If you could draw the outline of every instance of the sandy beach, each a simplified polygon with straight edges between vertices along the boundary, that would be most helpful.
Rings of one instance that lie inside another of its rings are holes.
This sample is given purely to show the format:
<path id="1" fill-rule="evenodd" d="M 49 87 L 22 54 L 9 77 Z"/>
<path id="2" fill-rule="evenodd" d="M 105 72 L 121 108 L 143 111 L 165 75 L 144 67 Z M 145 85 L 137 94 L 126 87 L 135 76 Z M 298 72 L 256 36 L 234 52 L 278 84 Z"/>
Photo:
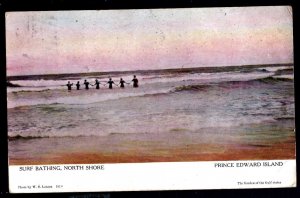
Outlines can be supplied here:
<path id="1" fill-rule="evenodd" d="M 215 138 L 215 143 L 208 141 L 203 135 L 201 140 L 200 134 L 174 132 L 162 135 L 145 134 L 137 136 L 134 134 L 116 134 L 105 137 L 88 137 L 66 138 L 46 138 L 34 139 L 36 149 L 29 152 L 31 154 L 16 157 L 10 156 L 10 165 L 28 165 L 51 164 L 88 164 L 111 163 L 130 163 L 153 162 L 172 162 L 195 161 L 254 160 L 295 159 L 295 139 L 294 134 L 291 130 L 289 133 L 282 131 L 284 135 L 282 138 L 273 140 L 266 141 L 254 140 L 250 141 L 246 136 L 247 143 L 241 139 L 239 144 L 235 138 L 223 140 Z M 24 148 L 34 140 L 12 140 L 12 144 L 17 144 L 19 149 Z M 56 145 L 55 151 L 49 147 L 45 146 L 46 141 L 50 144 Z"/>
<path id="2" fill-rule="evenodd" d="M 203 145 L 195 145 L 184 148 L 175 148 L 168 150 L 158 150 L 153 148 L 149 148 L 149 153 L 151 149 L 151 155 L 144 155 L 135 151 L 124 153 L 122 152 L 110 154 L 100 153 L 60 153 L 56 155 L 45 156 L 38 159 L 25 159 L 27 158 L 10 159 L 10 165 L 31 165 L 54 164 L 89 164 L 112 163 L 130 163 L 153 162 L 173 162 L 196 161 L 216 161 L 239 160 L 260 160 L 295 159 L 295 153 L 294 155 L 295 147 L 294 141 L 291 137 L 291 140 L 279 143 L 270 147 L 259 147 L 251 146 L 242 149 L 235 147 L 231 148 L 220 145 L 213 144 Z M 199 153 L 199 150 L 213 150 L 209 153 Z"/>

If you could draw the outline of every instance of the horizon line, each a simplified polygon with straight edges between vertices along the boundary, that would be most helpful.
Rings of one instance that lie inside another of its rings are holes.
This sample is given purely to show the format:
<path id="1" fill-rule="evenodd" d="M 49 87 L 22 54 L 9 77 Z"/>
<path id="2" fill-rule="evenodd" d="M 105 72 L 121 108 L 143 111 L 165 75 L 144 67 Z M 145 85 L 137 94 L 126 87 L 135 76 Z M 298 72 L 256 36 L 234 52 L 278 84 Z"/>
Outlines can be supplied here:
<path id="1" fill-rule="evenodd" d="M 265 66 L 281 66 L 285 65 L 290 66 L 295 64 L 291 62 L 289 63 L 283 63 L 265 64 L 261 64 L 241 65 L 237 65 L 219 66 L 214 66 L 194 67 L 182 67 L 174 68 L 154 69 L 148 69 L 134 70 L 114 71 L 99 71 L 89 72 L 69 73 L 60 73 L 40 74 L 34 74 L 18 75 L 6 76 L 6 78 L 22 77 L 45 76 L 65 75 L 76 75 L 93 74 L 99 73 L 103 74 L 107 74 L 111 73 L 114 74 L 121 73 L 138 72 L 157 71 L 173 71 L 180 70 L 185 71 L 183 70 L 200 69 L 207 69 L 231 67 L 246 67 Z"/>

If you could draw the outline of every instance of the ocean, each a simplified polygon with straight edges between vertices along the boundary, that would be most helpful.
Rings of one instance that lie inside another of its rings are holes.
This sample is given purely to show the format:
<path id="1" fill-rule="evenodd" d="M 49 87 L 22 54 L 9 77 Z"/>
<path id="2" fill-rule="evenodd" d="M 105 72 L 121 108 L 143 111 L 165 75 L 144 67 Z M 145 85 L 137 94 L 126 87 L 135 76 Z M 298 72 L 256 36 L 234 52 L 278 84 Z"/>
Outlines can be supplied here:
<path id="1" fill-rule="evenodd" d="M 202 160 L 201 155 L 211 156 L 202 159 L 214 160 L 231 159 L 247 159 L 247 154 L 239 153 L 240 158 L 236 157 L 227 158 L 221 155 L 232 149 L 241 150 L 267 148 L 278 145 L 286 140 L 289 144 L 294 145 L 295 112 L 294 95 L 294 83 L 293 66 L 286 66 L 261 66 L 233 69 L 211 69 L 207 71 L 196 69 L 191 69 L 186 72 L 178 72 L 178 70 L 160 70 L 148 72 L 125 72 L 98 74 L 55 75 L 47 78 L 33 77 L 10 79 L 10 83 L 19 86 L 7 88 L 9 154 L 10 164 L 47 163 L 77 163 L 76 158 L 82 158 L 82 153 L 98 156 L 87 160 L 87 163 L 118 162 L 134 162 Z M 108 89 L 108 85 L 100 84 L 100 90 L 91 85 L 89 90 L 85 90 L 82 84 L 85 79 L 94 85 L 96 79 L 103 83 L 108 81 L 109 76 L 118 85 L 120 78 L 130 83 L 133 75 L 137 75 L 139 82 L 139 88 L 134 88 L 126 83 L 123 89 L 113 84 L 113 89 Z M 67 81 L 74 83 L 71 91 L 67 91 Z M 75 84 L 79 80 L 81 84 L 81 90 L 76 90 Z M 66 161 L 62 160 L 67 156 L 73 154 L 73 159 Z M 290 158 L 294 153 L 283 153 L 283 157 Z M 190 159 L 188 154 L 194 154 Z"/>

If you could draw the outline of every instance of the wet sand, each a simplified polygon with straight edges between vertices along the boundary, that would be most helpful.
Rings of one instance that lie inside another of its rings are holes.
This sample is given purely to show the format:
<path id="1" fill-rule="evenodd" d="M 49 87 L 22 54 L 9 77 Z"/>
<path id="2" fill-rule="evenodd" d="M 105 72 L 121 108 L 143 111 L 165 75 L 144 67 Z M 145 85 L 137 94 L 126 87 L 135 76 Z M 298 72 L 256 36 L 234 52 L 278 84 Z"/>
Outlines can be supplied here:
<path id="1" fill-rule="evenodd" d="M 138 138 L 134 135 L 129 135 L 117 134 L 111 137 L 106 137 L 98 138 L 93 137 L 87 138 L 60 138 L 53 140 L 50 138 L 45 138 L 33 140 L 15 140 L 18 141 L 23 141 L 24 144 L 32 144 L 27 141 L 35 141 L 36 151 L 39 155 L 35 154 L 28 156 L 25 155 L 16 157 L 11 156 L 9 161 L 11 165 L 29 165 L 52 164 L 87 164 L 110 163 L 130 163 L 153 162 L 172 162 L 195 161 L 252 160 L 265 160 L 288 159 L 295 159 L 295 138 L 293 133 L 287 133 L 285 137 L 276 139 L 268 142 L 254 141 L 246 143 L 237 143 L 227 139 L 226 143 L 222 142 L 220 144 L 211 142 L 201 141 L 199 136 L 190 134 L 189 139 L 186 133 L 182 135 L 174 134 L 167 139 L 168 135 L 164 136 L 145 134 Z M 56 146 L 56 150 L 51 150 L 45 146 L 41 149 L 38 144 L 45 145 L 45 141 Z"/>

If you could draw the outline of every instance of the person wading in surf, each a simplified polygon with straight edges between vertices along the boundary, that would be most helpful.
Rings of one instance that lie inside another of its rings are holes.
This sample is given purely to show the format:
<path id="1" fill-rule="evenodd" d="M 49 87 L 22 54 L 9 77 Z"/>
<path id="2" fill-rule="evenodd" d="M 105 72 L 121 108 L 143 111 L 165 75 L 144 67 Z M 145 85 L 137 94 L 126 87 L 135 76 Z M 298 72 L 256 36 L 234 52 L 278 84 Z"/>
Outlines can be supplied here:
<path id="1" fill-rule="evenodd" d="M 80 82 L 78 81 L 76 85 L 78 91 L 80 88 Z"/>
<path id="2" fill-rule="evenodd" d="M 69 83 L 71 82 L 69 80 L 68 83 L 66 85 L 68 88 L 68 90 L 71 90 L 72 88 L 73 83 Z"/>
<path id="3" fill-rule="evenodd" d="M 126 83 L 121 77 L 120 80 L 119 85 L 122 85 L 119 87 L 124 88 L 124 86 L 125 88 L 124 83 L 129 84 L 131 83 Z"/>
<path id="4" fill-rule="evenodd" d="M 99 85 L 101 84 L 98 80 L 97 78 L 95 81 L 95 84 L 92 86 L 96 85 L 96 89 L 100 89 L 100 86 Z"/>
<path id="5" fill-rule="evenodd" d="M 109 89 L 112 89 L 112 84 L 115 84 L 117 87 L 118 85 L 114 83 L 115 82 L 111 80 L 113 79 L 109 78 L 109 81 L 106 83 L 109 84 Z"/>
<path id="6" fill-rule="evenodd" d="M 84 80 L 85 88 L 85 89 L 89 89 L 89 85 L 90 83 L 86 81 L 88 80 Z"/>
<path id="7" fill-rule="evenodd" d="M 133 80 L 133 87 L 136 88 L 138 87 L 138 78 L 137 80 L 136 75 L 134 75 L 132 82 Z"/>

